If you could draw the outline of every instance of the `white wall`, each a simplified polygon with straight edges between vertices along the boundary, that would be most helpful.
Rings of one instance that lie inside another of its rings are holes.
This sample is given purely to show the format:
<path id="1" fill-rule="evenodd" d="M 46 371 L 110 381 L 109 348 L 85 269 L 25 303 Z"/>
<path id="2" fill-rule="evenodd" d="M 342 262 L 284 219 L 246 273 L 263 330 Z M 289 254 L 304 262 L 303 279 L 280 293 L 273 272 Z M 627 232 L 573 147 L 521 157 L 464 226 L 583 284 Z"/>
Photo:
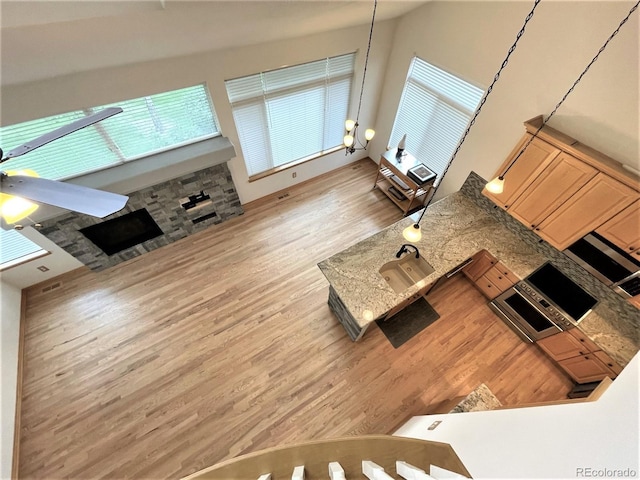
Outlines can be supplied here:
<path id="1" fill-rule="evenodd" d="M 450 443 L 474 479 L 512 479 L 624 478 L 618 475 L 579 474 L 578 468 L 633 470 L 637 473 L 625 477 L 636 478 L 640 472 L 639 457 L 639 371 L 640 357 L 636 355 L 598 401 L 572 404 L 444 415 L 430 415 L 414 417 L 393 435 Z M 443 421 L 433 431 L 427 428 L 436 420 Z"/>
<path id="2" fill-rule="evenodd" d="M 11 124 L 92 105 L 98 105 L 205 82 L 209 88 L 223 134 L 236 146 L 237 157 L 228 163 L 241 201 L 246 203 L 349 163 L 367 155 L 363 152 L 347 157 L 341 151 L 306 163 L 295 168 L 249 183 L 245 166 L 223 80 L 284 66 L 297 64 L 358 50 L 352 99 L 351 114 L 355 116 L 369 34 L 369 25 L 288 40 L 232 49 L 216 51 L 165 60 L 81 73 L 25 84 L 2 87 L 1 124 Z M 360 124 L 368 126 L 373 124 L 396 20 L 376 22 L 368 68 Z M 291 135 L 304 135 L 304 126 Z M 296 178 L 292 178 L 292 170 L 297 172 Z"/>
<path id="3" fill-rule="evenodd" d="M 15 416 L 17 377 L 17 368 L 21 302 L 21 292 L 19 288 L 0 282 L 1 309 L 0 314 L 0 362 L 1 380 L 0 423 L 0 478 L 5 479 L 10 478 L 11 474 L 13 451 L 13 441 Z"/>
<path id="4" fill-rule="evenodd" d="M 440 189 L 437 196 L 441 197 L 458 189 L 471 169 L 489 180 L 524 132 L 523 122 L 540 114 L 548 115 L 630 9 L 634 2 L 592 1 L 588 2 L 558 1 L 539 4 L 507 66 L 495 86 Z M 409 63 L 414 54 L 469 81 L 486 89 L 500 66 L 534 2 L 436 2 L 431 2 L 402 18 L 397 27 L 377 118 L 378 135 L 373 142 L 373 152 L 386 146 Z M 550 125 L 626 164 L 639 166 L 638 122 L 638 15 L 637 11 L 618 34 L 551 120 Z"/>

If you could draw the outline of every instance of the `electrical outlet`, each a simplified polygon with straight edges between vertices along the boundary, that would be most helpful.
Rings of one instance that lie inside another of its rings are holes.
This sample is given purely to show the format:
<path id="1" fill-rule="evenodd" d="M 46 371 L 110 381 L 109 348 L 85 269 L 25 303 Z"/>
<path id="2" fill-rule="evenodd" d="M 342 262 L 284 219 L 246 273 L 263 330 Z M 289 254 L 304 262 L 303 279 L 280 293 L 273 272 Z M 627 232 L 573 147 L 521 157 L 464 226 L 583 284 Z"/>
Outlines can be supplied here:
<path id="1" fill-rule="evenodd" d="M 43 265 L 39 266 L 36 268 L 42 272 L 45 272 L 49 271 L 49 268 Z"/>
<path id="2" fill-rule="evenodd" d="M 433 430 L 438 427 L 438 425 L 442 423 L 442 421 L 434 421 L 428 428 L 428 430 Z"/>
<path id="3" fill-rule="evenodd" d="M 296 178 L 297 176 L 297 172 L 293 172 L 292 174 L 292 178 Z"/>

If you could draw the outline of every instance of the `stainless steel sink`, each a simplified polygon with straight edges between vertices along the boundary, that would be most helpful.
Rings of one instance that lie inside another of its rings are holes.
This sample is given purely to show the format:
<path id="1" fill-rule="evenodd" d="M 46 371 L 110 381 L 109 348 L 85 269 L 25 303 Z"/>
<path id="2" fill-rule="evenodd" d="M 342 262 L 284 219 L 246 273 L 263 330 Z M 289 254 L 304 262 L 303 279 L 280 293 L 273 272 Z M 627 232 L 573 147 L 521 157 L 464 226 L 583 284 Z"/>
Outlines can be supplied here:
<path id="1" fill-rule="evenodd" d="M 434 268 L 422 257 L 416 258 L 414 254 L 409 254 L 398 260 L 390 261 L 383 265 L 379 270 L 379 272 L 394 291 L 399 294 L 434 272 Z"/>

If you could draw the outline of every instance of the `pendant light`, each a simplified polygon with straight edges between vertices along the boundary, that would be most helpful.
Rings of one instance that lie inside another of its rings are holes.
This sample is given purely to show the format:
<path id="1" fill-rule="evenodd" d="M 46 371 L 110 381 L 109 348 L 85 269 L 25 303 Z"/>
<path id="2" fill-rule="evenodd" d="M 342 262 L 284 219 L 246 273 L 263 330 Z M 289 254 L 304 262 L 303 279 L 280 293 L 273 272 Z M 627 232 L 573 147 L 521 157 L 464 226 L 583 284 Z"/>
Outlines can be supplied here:
<path id="1" fill-rule="evenodd" d="M 374 0 L 374 5 L 369 36 L 368 43 L 363 72 L 362 82 L 357 113 L 356 120 L 347 119 L 345 123 L 346 134 L 343 139 L 343 141 L 345 148 L 345 155 L 352 154 L 357 150 L 365 150 L 375 134 L 374 130 L 369 128 L 365 130 L 365 143 L 363 144 L 358 138 L 359 118 L 365 82 L 373 31 L 377 4 L 377 0 Z"/>
<path id="2" fill-rule="evenodd" d="M 459 142 L 440 178 L 441 180 L 445 175 L 456 157 L 468 134 L 493 88 L 493 87 L 498 80 L 502 71 L 508 63 L 510 56 L 516 48 L 518 42 L 525 30 L 527 24 L 531 19 L 537 6 L 541 0 L 535 0 L 533 8 L 526 17 L 523 25 L 517 35 L 515 41 L 508 51 L 506 57 L 494 77 L 493 81 L 487 89 Z M 403 230 L 403 236 L 407 241 L 414 242 L 421 240 L 422 236 L 420 223 L 425 214 L 430 203 L 433 198 L 438 187 L 441 181 L 436 180 L 436 185 L 430 193 L 428 200 L 417 222 L 407 227 Z"/>
<path id="3" fill-rule="evenodd" d="M 623 25 L 627 22 L 630 17 L 637 9 L 640 4 L 640 2 L 637 2 L 630 10 L 624 19 L 620 22 L 618 26 L 608 38 L 592 59 L 548 116 L 544 118 L 541 124 L 515 157 L 509 164 L 503 173 L 486 184 L 485 187 L 488 191 L 494 194 L 500 194 L 504 192 L 505 176 L 507 173 L 516 162 L 520 158 L 542 129 L 553 116 L 566 99 L 572 92 L 599 56 L 606 48 L 611 40 L 616 36 Z"/>

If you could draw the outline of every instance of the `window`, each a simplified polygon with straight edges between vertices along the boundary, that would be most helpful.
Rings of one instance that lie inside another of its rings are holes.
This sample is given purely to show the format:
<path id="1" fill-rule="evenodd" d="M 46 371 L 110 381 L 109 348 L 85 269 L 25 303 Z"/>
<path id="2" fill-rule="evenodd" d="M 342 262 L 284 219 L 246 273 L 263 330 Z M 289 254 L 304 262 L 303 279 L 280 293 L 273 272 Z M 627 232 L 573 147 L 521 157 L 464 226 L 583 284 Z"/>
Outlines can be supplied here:
<path id="1" fill-rule="evenodd" d="M 204 84 L 182 89 L 67 113 L 0 128 L 0 144 L 4 150 L 8 151 L 39 136 L 106 107 L 119 106 L 124 112 L 107 119 L 43 146 L 23 156 L 11 160 L 4 165 L 6 169 L 15 170 L 26 168 L 34 170 L 43 178 L 61 180 L 109 167 L 183 145 L 205 139 L 219 134 L 216 118 Z"/>
<path id="2" fill-rule="evenodd" d="M 0 271 L 10 267 L 47 254 L 48 252 L 30 240 L 14 230 L 4 230 L 0 229 Z"/>
<path id="3" fill-rule="evenodd" d="M 225 82 L 249 176 L 254 176 L 278 167 L 320 155 L 342 145 L 345 121 L 347 117 L 354 67 L 355 54 L 353 53 L 230 80 Z"/>
<path id="4" fill-rule="evenodd" d="M 411 64 L 392 130 L 389 146 L 396 146 L 404 134 L 407 134 L 406 150 L 438 174 L 438 184 L 459 141 L 484 94 L 483 90 L 472 85 L 459 78 L 432 65 L 415 56 Z"/>

